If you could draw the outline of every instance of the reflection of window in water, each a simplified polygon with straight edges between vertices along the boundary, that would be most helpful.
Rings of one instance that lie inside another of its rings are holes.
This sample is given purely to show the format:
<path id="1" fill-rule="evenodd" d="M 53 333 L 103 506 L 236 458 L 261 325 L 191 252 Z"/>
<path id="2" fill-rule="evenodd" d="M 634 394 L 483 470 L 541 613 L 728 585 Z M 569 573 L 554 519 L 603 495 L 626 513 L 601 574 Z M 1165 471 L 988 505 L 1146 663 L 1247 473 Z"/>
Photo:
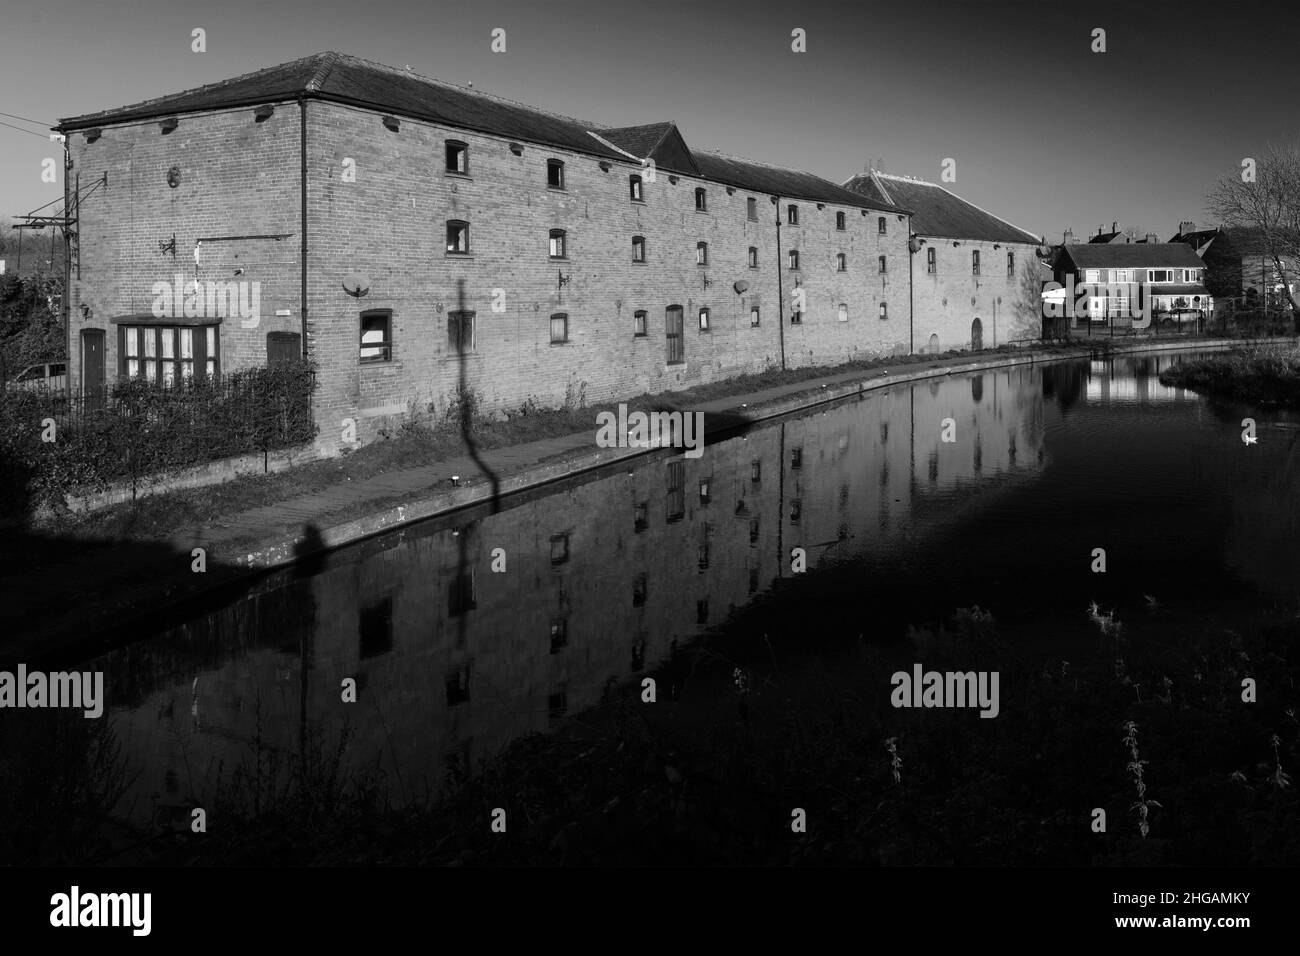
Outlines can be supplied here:
<path id="1" fill-rule="evenodd" d="M 550 541 L 551 564 L 556 565 L 564 563 L 569 560 L 569 540 L 570 536 L 567 532 L 551 536 Z"/>
<path id="2" fill-rule="evenodd" d="M 709 567 L 710 555 L 710 541 L 713 531 L 712 525 L 706 522 L 701 529 L 701 536 L 698 555 L 698 565 L 700 570 L 704 570 Z"/>
<path id="3" fill-rule="evenodd" d="M 933 482 L 937 481 L 939 470 L 938 453 L 934 452 L 930 455 L 928 468 L 929 476 L 929 480 Z"/>
<path id="4" fill-rule="evenodd" d="M 790 524 L 798 524 L 801 519 L 801 499 L 796 498 L 790 500 Z"/>
<path id="5" fill-rule="evenodd" d="M 707 624 L 709 615 L 709 604 L 708 599 L 697 600 L 697 624 Z"/>
<path id="6" fill-rule="evenodd" d="M 759 584 L 759 574 L 758 569 L 752 567 L 749 571 L 748 593 L 753 594 L 757 592 Z"/>
<path id="7" fill-rule="evenodd" d="M 385 653 L 392 650 L 392 598 L 386 598 L 374 604 L 361 609 L 359 619 L 360 655 L 363 659 Z"/>
<path id="8" fill-rule="evenodd" d="M 749 540 L 751 545 L 756 545 L 759 539 L 760 525 L 760 516 L 755 516 L 750 520 L 749 533 Z"/>
<path id="9" fill-rule="evenodd" d="M 476 586 L 474 568 L 460 568 L 455 576 L 448 586 L 448 617 L 455 617 L 461 616 L 468 611 L 476 609 Z"/>
<path id="10" fill-rule="evenodd" d="M 973 453 L 973 466 L 975 474 L 980 474 L 982 470 L 982 447 L 978 436 L 977 435 Z"/>
<path id="11" fill-rule="evenodd" d="M 470 742 L 467 740 L 457 745 L 446 753 L 444 758 L 445 772 L 445 781 L 447 786 L 458 786 L 468 779 L 471 766 L 470 749 Z"/>
<path id="12" fill-rule="evenodd" d="M 670 523 L 682 519 L 685 511 L 684 484 L 684 464 L 678 461 L 669 463 L 667 467 L 667 482 L 666 521 Z"/>
<path id="13" fill-rule="evenodd" d="M 567 710 L 567 692 L 565 688 L 561 688 L 551 693 L 548 697 L 548 711 L 550 719 L 558 719 L 564 716 Z"/>
<path id="14" fill-rule="evenodd" d="M 466 663 L 446 675 L 445 682 L 446 697 L 448 706 L 454 706 L 467 702 L 470 698 L 470 664 Z"/>
<path id="15" fill-rule="evenodd" d="M 555 654 L 568 645 L 567 635 L 567 619 L 556 619 L 551 622 L 550 627 L 550 653 Z"/>
<path id="16" fill-rule="evenodd" d="M 790 466 L 792 470 L 797 470 L 801 468 L 802 464 L 803 451 L 802 447 L 796 447 L 791 449 L 791 457 Z"/>
<path id="17" fill-rule="evenodd" d="M 644 664 L 646 645 L 646 641 L 643 636 L 632 646 L 631 653 L 631 670 L 635 672 L 639 671 L 643 668 Z"/>
<path id="18" fill-rule="evenodd" d="M 634 531 L 637 533 L 645 531 L 648 527 L 648 502 L 640 502 L 635 505 L 634 510 Z"/>
<path id="19" fill-rule="evenodd" d="M 647 575 L 643 573 L 635 578 L 633 582 L 633 607 L 645 606 L 647 595 Z"/>
<path id="20" fill-rule="evenodd" d="M 881 422 L 880 427 L 880 443 L 883 445 L 887 443 L 889 434 L 889 422 Z"/>

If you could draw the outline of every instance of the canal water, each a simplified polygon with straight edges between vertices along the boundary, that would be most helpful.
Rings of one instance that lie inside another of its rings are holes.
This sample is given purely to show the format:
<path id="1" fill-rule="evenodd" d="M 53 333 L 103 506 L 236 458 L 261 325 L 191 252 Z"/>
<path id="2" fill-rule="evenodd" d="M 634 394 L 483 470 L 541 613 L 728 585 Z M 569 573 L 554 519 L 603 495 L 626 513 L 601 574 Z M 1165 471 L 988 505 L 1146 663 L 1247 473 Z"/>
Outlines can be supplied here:
<path id="1" fill-rule="evenodd" d="M 1033 651 L 1088 639 L 1090 601 L 1126 620 L 1156 601 L 1177 619 L 1231 618 L 1244 609 L 1295 600 L 1300 573 L 1297 549 L 1300 428 L 1289 415 L 1222 406 L 1159 383 L 1158 373 L 1178 358 L 1153 355 L 1025 366 L 925 381 L 794 415 L 711 444 L 698 460 L 660 453 L 469 512 L 417 525 L 330 554 L 315 566 L 270 575 L 232 601 L 195 610 L 77 666 L 105 672 L 109 710 L 130 782 L 120 814 L 139 825 L 205 802 L 256 749 L 283 769 L 309 738 L 340 758 L 343 773 L 375 772 L 395 803 L 440 793 L 517 737 L 554 729 L 611 696 L 637 694 L 642 676 L 659 673 L 671 694 L 686 677 L 674 664 L 689 648 L 713 647 L 726 662 L 777 661 L 787 670 L 830 659 L 858 641 L 890 642 L 973 604 L 992 612 L 1003 632 Z M 1241 442 L 1241 419 L 1249 413 L 1259 421 L 1259 445 Z M 341 685 L 356 680 L 357 703 L 341 701 Z M 1091 571 L 1097 548 L 1105 550 L 1106 574 Z M 794 548 L 806 554 L 806 571 L 792 570 Z"/>

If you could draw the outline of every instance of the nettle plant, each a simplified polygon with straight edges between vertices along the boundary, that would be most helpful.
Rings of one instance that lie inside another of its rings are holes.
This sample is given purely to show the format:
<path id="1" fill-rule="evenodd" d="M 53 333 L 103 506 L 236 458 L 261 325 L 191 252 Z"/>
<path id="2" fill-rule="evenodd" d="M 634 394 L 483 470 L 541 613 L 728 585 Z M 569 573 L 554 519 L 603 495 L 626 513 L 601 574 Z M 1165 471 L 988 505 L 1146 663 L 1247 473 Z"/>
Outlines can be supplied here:
<path id="1" fill-rule="evenodd" d="M 1150 807 L 1162 807 L 1158 801 L 1146 797 L 1147 788 L 1144 778 L 1144 768 L 1148 762 L 1140 758 L 1137 739 L 1138 727 L 1134 721 L 1128 719 L 1123 726 L 1125 736 L 1122 742 L 1129 750 L 1130 760 L 1126 768 L 1133 780 L 1138 799 L 1131 805 L 1130 809 L 1136 811 L 1139 819 L 1139 830 L 1143 838 L 1147 837 L 1150 828 L 1148 820 Z"/>
<path id="2" fill-rule="evenodd" d="M 891 757 L 890 762 L 892 775 L 896 784 L 901 784 L 901 767 L 903 762 L 897 751 L 897 736 L 888 738 L 885 742 L 886 747 Z"/>

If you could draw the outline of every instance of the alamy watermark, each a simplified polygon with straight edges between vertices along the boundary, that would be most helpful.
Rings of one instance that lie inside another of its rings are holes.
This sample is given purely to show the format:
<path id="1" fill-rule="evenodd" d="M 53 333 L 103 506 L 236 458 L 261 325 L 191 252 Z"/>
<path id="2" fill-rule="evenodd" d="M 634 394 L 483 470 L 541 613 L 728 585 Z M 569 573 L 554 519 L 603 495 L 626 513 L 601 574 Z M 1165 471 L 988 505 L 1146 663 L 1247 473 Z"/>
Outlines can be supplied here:
<path id="1" fill-rule="evenodd" d="M 655 411 L 651 412 L 629 411 L 626 403 L 620 403 L 617 411 L 602 411 L 596 415 L 597 432 L 596 443 L 600 448 L 623 447 L 649 448 L 670 447 L 684 447 L 686 458 L 698 458 L 702 456 L 704 443 L 704 416 L 703 412 Z"/>
<path id="2" fill-rule="evenodd" d="M 239 280 L 225 281 L 203 281 L 188 279 L 178 272 L 171 283 L 164 281 L 155 282 L 150 290 L 153 297 L 152 314 L 157 318 L 240 318 L 242 328 L 256 328 L 260 320 L 260 282 Z"/>
<path id="3" fill-rule="evenodd" d="M 910 674 L 905 671 L 895 672 L 890 679 L 894 689 L 891 694 L 891 703 L 894 708 L 933 707 L 957 708 L 980 707 L 980 718 L 995 718 L 999 712 L 999 672 L 974 671 L 960 672 L 923 671 L 923 666 L 917 662 Z"/>
<path id="4" fill-rule="evenodd" d="M 103 672 L 54 672 L 28 671 L 25 664 L 18 664 L 16 672 L 0 671 L 0 708 L 68 708 L 83 709 L 83 716 L 88 719 L 101 717 L 103 710 Z"/>

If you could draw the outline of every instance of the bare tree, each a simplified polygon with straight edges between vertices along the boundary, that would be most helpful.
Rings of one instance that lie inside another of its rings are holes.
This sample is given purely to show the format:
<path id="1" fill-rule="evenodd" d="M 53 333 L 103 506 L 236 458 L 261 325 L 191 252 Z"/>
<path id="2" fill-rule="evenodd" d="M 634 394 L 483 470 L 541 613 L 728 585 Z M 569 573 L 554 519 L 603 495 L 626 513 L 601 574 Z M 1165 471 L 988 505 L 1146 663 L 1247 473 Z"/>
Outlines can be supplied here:
<path id="1" fill-rule="evenodd" d="M 1283 263 L 1288 260 L 1294 265 L 1300 258 L 1300 145 L 1294 143 L 1280 146 L 1269 146 L 1262 157 L 1250 169 L 1243 160 L 1243 169 L 1216 181 L 1206 200 L 1207 210 L 1226 226 L 1247 229 L 1259 236 L 1263 255 L 1272 260 L 1293 310 L 1300 314 L 1300 301 L 1285 279 L 1287 271 Z"/>

